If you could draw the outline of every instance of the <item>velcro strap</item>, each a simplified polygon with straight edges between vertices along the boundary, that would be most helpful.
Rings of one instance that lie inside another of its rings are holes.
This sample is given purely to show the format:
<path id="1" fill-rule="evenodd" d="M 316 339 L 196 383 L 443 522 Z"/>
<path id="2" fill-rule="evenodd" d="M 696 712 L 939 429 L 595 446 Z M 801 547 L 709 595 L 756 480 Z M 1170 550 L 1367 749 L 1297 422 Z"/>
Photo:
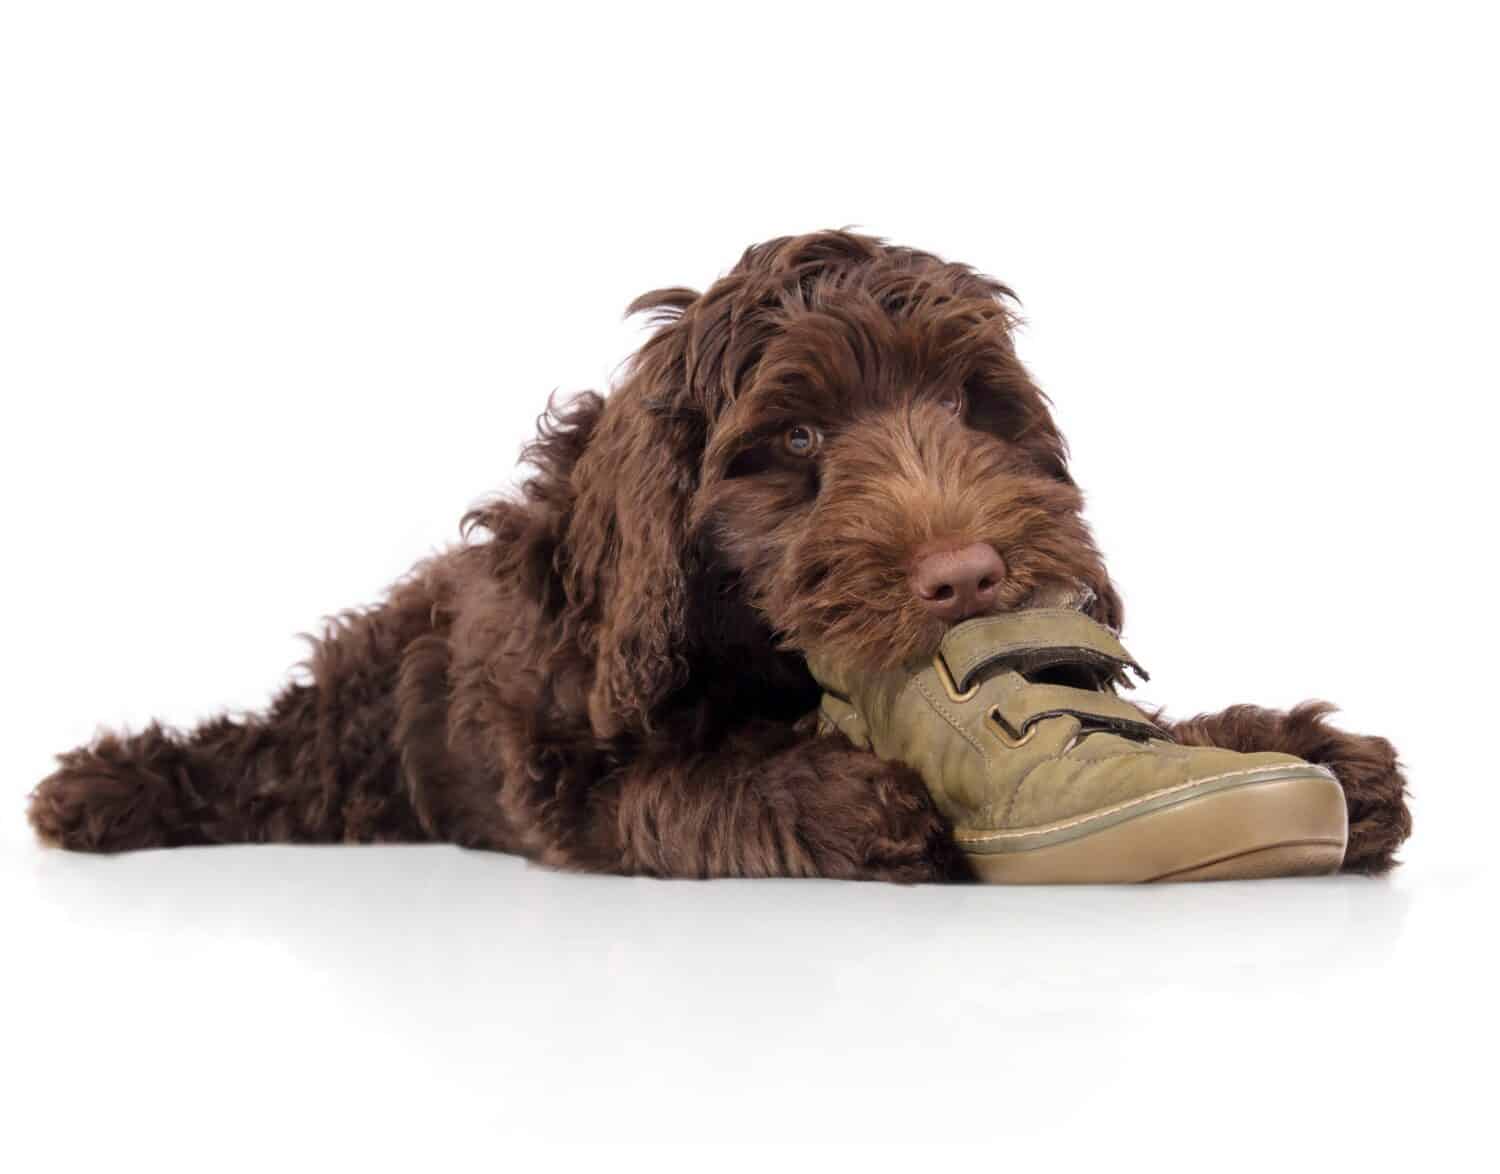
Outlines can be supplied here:
<path id="1" fill-rule="evenodd" d="M 1107 667 L 1116 673 L 1128 666 L 1144 680 L 1150 679 L 1123 646 L 1113 632 L 1076 610 L 1061 608 L 1035 608 L 974 619 L 955 626 L 945 636 L 938 650 L 959 691 L 967 690 L 981 670 L 1002 662 L 1023 662 L 1026 669 L 1073 663 Z"/>
<path id="2" fill-rule="evenodd" d="M 1016 690 L 1001 699 L 994 708 L 1002 722 L 1017 736 L 1023 736 L 1034 722 L 1053 716 L 1070 715 L 1079 718 L 1086 726 L 1111 729 L 1136 736 L 1166 739 L 1170 736 L 1151 721 L 1139 710 L 1114 694 L 1057 685 L 1030 685 Z"/>

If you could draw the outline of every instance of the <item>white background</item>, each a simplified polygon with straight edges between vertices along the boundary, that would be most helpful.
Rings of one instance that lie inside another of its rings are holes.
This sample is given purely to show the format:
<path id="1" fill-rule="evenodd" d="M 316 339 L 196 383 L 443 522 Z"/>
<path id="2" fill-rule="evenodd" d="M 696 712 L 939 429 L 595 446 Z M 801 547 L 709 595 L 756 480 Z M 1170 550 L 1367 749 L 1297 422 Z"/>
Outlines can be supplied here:
<path id="1" fill-rule="evenodd" d="M 1494 34 L 1484 5 L 822 5 L 72 4 L 0 7 L 0 393 L 4 404 L 0 832 L 0 1163 L 13 1170 L 406 1169 L 512 1162 L 530 1146 L 654 1144 L 656 1164 L 760 1162 L 738 1146 L 867 1148 L 904 1167 L 953 1142 L 993 1169 L 1083 1169 L 1090 1159 L 1173 1168 L 1447 1168 L 1492 1149 L 1496 897 L 1494 554 L 1497 267 Z M 419 556 L 452 540 L 466 505 L 512 480 L 515 455 L 550 391 L 602 386 L 641 336 L 619 313 L 644 288 L 711 282 L 752 240 L 847 224 L 977 264 L 1023 296 L 1023 353 L 1052 398 L 1129 614 L 1126 637 L 1154 674 L 1148 696 L 1182 711 L 1326 696 L 1404 752 L 1418 829 L 1394 877 L 1138 890 L 907 889 L 821 883 L 672 884 L 564 876 L 452 849 L 222 849 L 85 860 L 36 849 L 21 816 L 26 790 L 94 728 L 259 705 L 305 651 L 292 634 L 377 594 Z"/>

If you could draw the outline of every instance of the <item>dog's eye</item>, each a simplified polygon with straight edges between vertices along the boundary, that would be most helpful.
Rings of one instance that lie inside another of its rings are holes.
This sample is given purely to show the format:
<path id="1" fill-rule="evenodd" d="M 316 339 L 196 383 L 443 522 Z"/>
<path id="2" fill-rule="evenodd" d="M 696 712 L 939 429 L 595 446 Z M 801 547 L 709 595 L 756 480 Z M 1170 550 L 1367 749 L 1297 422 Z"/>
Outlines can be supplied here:
<path id="1" fill-rule="evenodd" d="M 938 405 L 947 411 L 955 415 L 961 415 L 964 407 L 964 397 L 961 391 L 953 390 L 942 393 L 937 400 Z"/>
<path id="2" fill-rule="evenodd" d="M 799 457 L 809 457 L 816 453 L 821 445 L 822 437 L 818 429 L 805 425 L 793 425 L 783 434 L 783 445 L 790 454 Z"/>

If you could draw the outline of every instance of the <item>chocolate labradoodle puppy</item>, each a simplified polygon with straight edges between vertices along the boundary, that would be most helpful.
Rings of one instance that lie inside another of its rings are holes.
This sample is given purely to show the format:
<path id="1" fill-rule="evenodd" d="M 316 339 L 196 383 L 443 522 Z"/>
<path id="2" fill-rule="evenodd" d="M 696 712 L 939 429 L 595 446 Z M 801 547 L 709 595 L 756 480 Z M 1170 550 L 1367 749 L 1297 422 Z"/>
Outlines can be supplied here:
<path id="1" fill-rule="evenodd" d="M 666 876 L 794 876 L 923 881 L 963 878 L 965 866 L 918 776 L 817 730 L 807 718 L 820 698 L 803 658 L 814 647 L 852 663 L 887 666 L 934 650 L 946 627 L 970 615 L 1070 595 L 1096 619 L 1118 629 L 1122 606 L 1085 524 L 1062 438 L 1014 348 L 1010 291 L 967 267 L 864 236 L 832 231 L 759 244 L 704 293 L 678 287 L 645 294 L 632 305 L 659 324 L 609 398 L 586 392 L 549 411 L 525 457 L 535 471 L 517 497 L 490 502 L 465 517 L 465 542 L 421 564 L 377 606 L 331 622 L 311 656 L 309 682 L 288 685 L 262 716 L 112 735 L 67 753 L 31 796 L 30 819 L 45 842 L 98 852 L 217 843 L 436 840 L 524 855 L 560 868 Z M 1325 722 L 1328 706 L 1311 702 L 1286 714 L 1242 706 L 1172 726 L 1182 742 L 1290 752 L 1333 769 L 1346 790 L 1351 825 L 1347 869 L 1383 871 L 1409 830 L 1402 773 L 1388 741 L 1343 733 Z M 933 590 L 927 580 L 956 564 L 978 577 L 964 592 Z"/>

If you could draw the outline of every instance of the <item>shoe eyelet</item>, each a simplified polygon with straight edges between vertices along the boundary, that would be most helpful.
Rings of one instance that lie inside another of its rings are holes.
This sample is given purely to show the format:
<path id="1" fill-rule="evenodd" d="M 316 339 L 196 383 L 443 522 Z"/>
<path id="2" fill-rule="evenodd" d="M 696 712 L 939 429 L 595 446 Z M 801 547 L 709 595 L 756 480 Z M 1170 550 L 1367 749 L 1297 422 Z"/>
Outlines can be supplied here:
<path id="1" fill-rule="evenodd" d="M 987 715 L 987 723 L 992 733 L 1009 749 L 1015 749 L 1026 745 L 1035 734 L 1040 723 L 1033 723 L 1018 737 L 1002 717 L 998 705 L 991 708 Z"/>
<path id="2" fill-rule="evenodd" d="M 966 691 L 960 691 L 942 655 L 938 653 L 933 656 L 933 664 L 940 682 L 950 701 L 957 703 L 963 703 L 973 698 L 978 693 L 983 681 L 978 681 Z"/>

